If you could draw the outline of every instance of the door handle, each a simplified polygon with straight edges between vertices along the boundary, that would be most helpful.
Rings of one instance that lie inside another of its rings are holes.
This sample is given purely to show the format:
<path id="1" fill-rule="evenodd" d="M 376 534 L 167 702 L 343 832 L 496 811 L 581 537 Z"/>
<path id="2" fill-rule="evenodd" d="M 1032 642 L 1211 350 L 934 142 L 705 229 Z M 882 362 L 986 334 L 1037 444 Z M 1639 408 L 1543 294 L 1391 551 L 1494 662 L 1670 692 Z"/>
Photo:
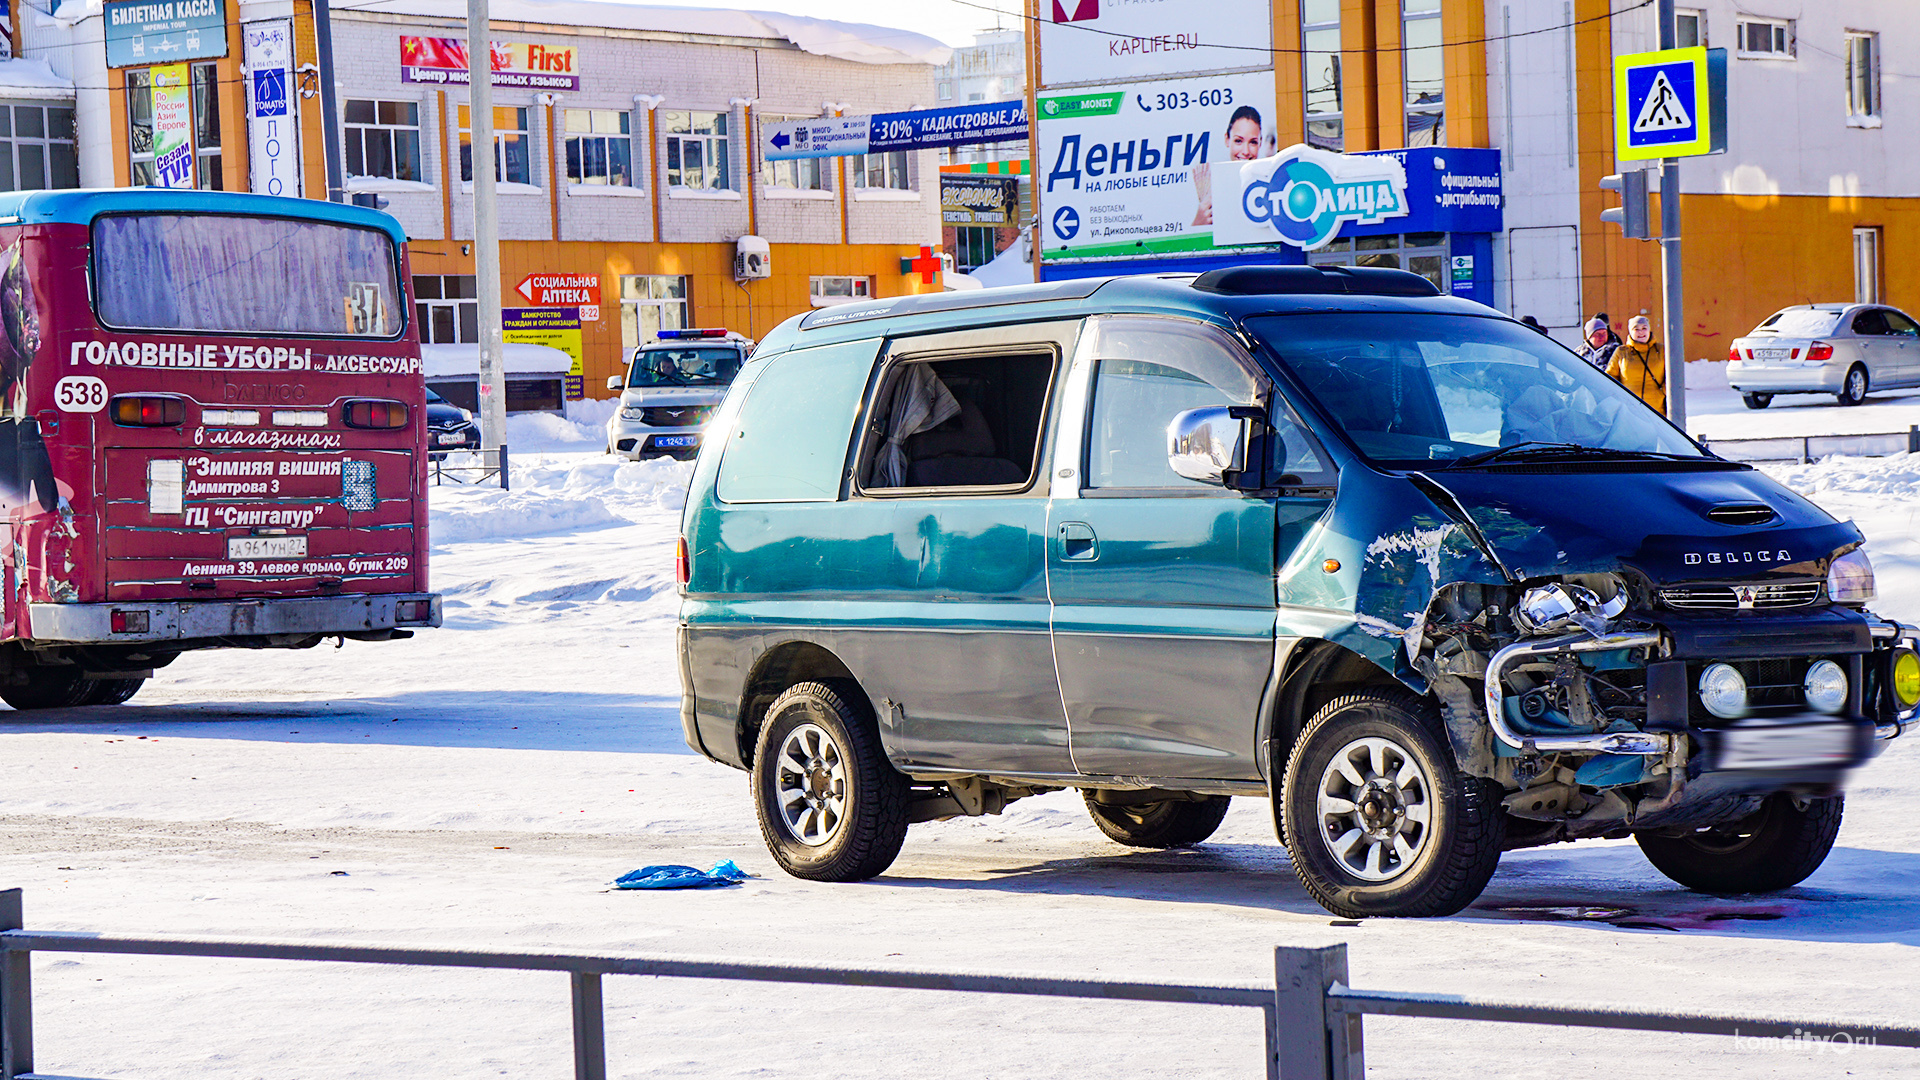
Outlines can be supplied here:
<path id="1" fill-rule="evenodd" d="M 1089 561 L 1097 558 L 1097 537 L 1092 527 L 1086 523 L 1076 522 L 1061 523 L 1058 532 L 1063 560 Z"/>

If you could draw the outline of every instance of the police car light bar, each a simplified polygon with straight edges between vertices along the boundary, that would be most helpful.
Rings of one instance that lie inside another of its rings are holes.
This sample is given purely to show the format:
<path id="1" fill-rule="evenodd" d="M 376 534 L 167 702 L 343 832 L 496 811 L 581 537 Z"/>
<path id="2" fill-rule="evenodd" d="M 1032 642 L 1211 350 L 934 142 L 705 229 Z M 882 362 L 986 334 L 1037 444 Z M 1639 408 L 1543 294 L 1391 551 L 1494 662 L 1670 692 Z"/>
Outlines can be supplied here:
<path id="1" fill-rule="evenodd" d="M 655 338 L 665 340 L 726 337 L 730 332 L 725 329 L 669 329 L 657 331 Z"/>

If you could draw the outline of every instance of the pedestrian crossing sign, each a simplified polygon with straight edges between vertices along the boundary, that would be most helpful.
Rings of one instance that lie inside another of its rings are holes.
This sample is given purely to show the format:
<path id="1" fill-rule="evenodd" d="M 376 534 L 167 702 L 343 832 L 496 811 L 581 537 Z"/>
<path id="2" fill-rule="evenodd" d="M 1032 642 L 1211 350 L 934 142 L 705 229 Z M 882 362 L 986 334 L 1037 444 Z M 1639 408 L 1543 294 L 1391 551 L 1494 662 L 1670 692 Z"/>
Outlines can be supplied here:
<path id="1" fill-rule="evenodd" d="M 1724 118 L 1713 116 L 1716 106 L 1724 110 L 1724 83 L 1710 76 L 1709 51 L 1702 46 L 1620 56 L 1615 58 L 1616 157 L 1621 160 L 1642 160 L 1703 155 L 1724 149 L 1724 135 L 1715 140 L 1716 129 L 1724 133 Z"/>

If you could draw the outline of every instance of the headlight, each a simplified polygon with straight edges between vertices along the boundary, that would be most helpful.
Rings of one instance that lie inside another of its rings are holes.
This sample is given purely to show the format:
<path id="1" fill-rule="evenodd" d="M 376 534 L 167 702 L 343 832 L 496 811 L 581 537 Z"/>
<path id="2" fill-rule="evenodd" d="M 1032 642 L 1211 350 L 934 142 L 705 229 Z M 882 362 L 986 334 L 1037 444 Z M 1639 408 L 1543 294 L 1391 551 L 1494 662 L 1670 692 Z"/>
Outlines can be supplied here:
<path id="1" fill-rule="evenodd" d="M 1699 684 L 1699 697 L 1707 711 L 1718 718 L 1732 720 L 1745 716 L 1748 710 L 1747 686 L 1742 675 L 1732 666 L 1722 663 L 1709 665 L 1702 673 Z"/>
<path id="2" fill-rule="evenodd" d="M 1848 682 L 1844 670 L 1831 660 L 1820 660 L 1810 666 L 1803 682 L 1806 704 L 1811 708 L 1822 713 L 1837 714 L 1844 709 L 1848 694 Z"/>
<path id="3" fill-rule="evenodd" d="M 1899 711 L 1904 712 L 1920 704 L 1920 656 L 1908 648 L 1895 651 L 1892 667 L 1892 688 Z"/>
<path id="4" fill-rule="evenodd" d="M 1863 603 L 1875 599 L 1875 585 L 1872 565 L 1864 550 L 1856 549 L 1833 560 L 1828 575 L 1828 594 L 1832 601 L 1846 603 Z"/>
<path id="5" fill-rule="evenodd" d="M 635 406 L 622 407 L 619 414 L 622 420 L 638 421 L 643 419 L 643 408 Z"/>

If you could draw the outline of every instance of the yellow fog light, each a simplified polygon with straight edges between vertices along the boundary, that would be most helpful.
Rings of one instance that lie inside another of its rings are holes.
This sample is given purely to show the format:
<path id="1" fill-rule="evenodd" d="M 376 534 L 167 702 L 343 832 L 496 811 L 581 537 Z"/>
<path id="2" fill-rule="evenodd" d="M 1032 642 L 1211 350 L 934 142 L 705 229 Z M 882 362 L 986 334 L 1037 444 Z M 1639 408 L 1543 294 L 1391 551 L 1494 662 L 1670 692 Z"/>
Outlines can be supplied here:
<path id="1" fill-rule="evenodd" d="M 1905 711 L 1920 703 L 1920 657 L 1910 650 L 1902 649 L 1895 652 L 1892 682 L 1895 699 L 1900 710 Z"/>

